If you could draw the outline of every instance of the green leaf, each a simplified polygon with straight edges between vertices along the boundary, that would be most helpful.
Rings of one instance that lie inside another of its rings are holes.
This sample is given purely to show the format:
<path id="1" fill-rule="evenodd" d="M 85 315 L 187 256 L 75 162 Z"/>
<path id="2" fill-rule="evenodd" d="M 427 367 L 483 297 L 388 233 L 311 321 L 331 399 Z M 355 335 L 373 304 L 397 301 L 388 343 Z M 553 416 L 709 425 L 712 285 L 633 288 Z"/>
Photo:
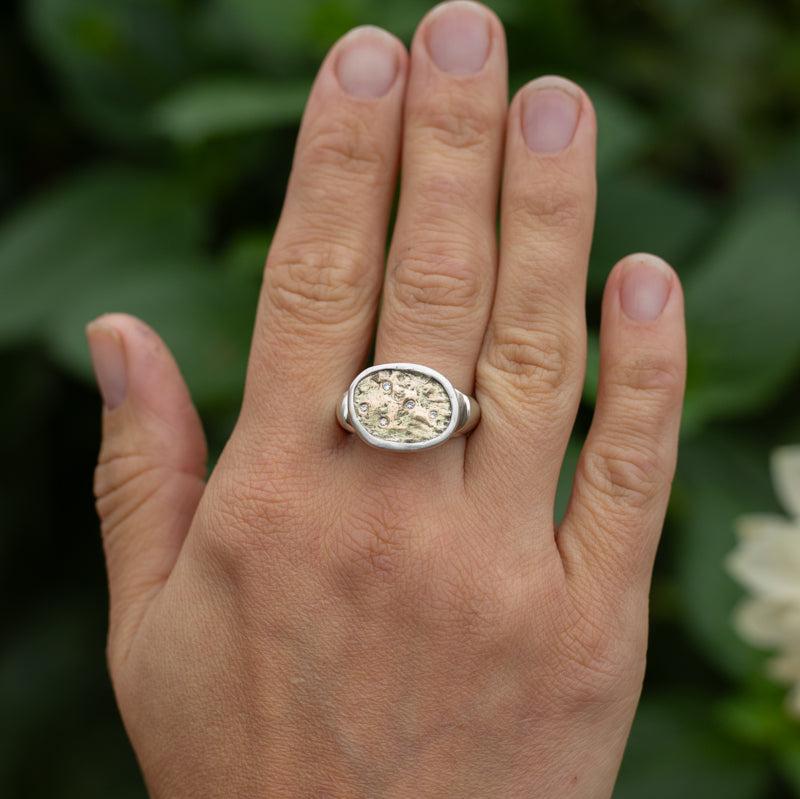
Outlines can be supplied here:
<path id="1" fill-rule="evenodd" d="M 777 510 L 770 481 L 768 453 L 729 433 L 725 436 L 705 434 L 683 444 L 676 476 L 673 507 L 678 520 L 677 555 L 677 577 L 680 588 L 686 627 L 711 661 L 722 671 L 733 676 L 741 676 L 760 668 L 761 657 L 738 637 L 732 626 L 733 609 L 744 592 L 725 571 L 724 562 L 736 543 L 734 526 L 737 518 L 747 513 Z"/>
<path id="2" fill-rule="evenodd" d="M 679 697 L 644 698 L 637 713 L 614 794 L 614 799 L 673 799 L 677 797 L 724 797 L 728 799 L 761 799 L 769 777 L 766 762 L 749 749 L 727 738 L 716 727 L 708 696 L 688 697 L 683 695 Z"/>
<path id="3" fill-rule="evenodd" d="M 406 0 L 402 2 L 388 3 L 381 0 L 371 0 L 368 4 L 369 12 L 363 16 L 362 20 L 381 26 L 407 41 L 411 38 L 420 21 L 431 8 L 431 3 L 427 0 Z M 491 1 L 488 5 L 497 11 L 497 5 Z M 501 4 L 508 6 L 508 2 Z"/>
<path id="4" fill-rule="evenodd" d="M 205 222 L 205 212 L 182 185 L 154 174 L 112 168 L 98 170 L 63 184 L 20 210 L 0 228 L 0 294 L 4 299 L 4 312 L 0 317 L 0 343 L 35 335 L 49 316 L 61 312 L 68 298 L 79 295 L 95 281 L 105 279 L 124 267 L 147 269 L 154 255 L 163 260 L 173 254 L 194 251 L 200 243 Z"/>
<path id="5" fill-rule="evenodd" d="M 591 97 L 596 110 L 598 130 L 597 153 L 597 169 L 600 176 L 617 171 L 628 165 L 640 155 L 646 145 L 649 135 L 649 124 L 645 116 L 629 102 L 619 95 L 601 86 L 589 83 L 587 90 Z"/>
<path id="6" fill-rule="evenodd" d="M 724 700 L 717 708 L 717 716 L 727 731 L 747 746 L 767 749 L 778 752 L 788 751 L 800 754 L 800 724 L 788 714 L 786 704 L 787 686 L 778 684 L 768 679 L 766 673 L 759 673 L 745 683 L 737 693 Z"/>
<path id="7" fill-rule="evenodd" d="M 198 403 L 217 403 L 237 397 L 241 386 L 256 293 L 248 283 L 213 267 L 199 247 L 206 213 L 182 185 L 156 175 L 111 169 L 99 171 L 67 184 L 20 212 L 0 230 L 0 293 L 9 310 L 0 317 L 0 344 L 33 338 L 45 344 L 60 364 L 88 377 L 91 372 L 82 329 L 91 318 L 107 311 L 133 312 L 154 326 L 172 348 Z"/>
<path id="8" fill-rule="evenodd" d="M 271 232 L 259 230 L 249 230 L 240 232 L 228 246 L 222 256 L 223 266 L 231 274 L 253 282 L 257 287 L 260 283 L 272 236 Z"/>
<path id="9" fill-rule="evenodd" d="M 800 325 L 797 320 L 800 303 L 800 271 L 798 264 L 800 249 L 800 204 L 786 196 L 752 203 L 741 210 L 729 224 L 717 245 L 691 275 L 685 286 L 690 353 L 686 408 L 687 422 L 693 428 L 710 418 L 731 417 L 758 409 L 773 400 L 800 365 Z"/>
<path id="10" fill-rule="evenodd" d="M 243 53 L 257 66 L 279 74 L 296 74 L 299 67 L 320 58 L 336 37 L 359 22 L 358 16 L 346 7 L 349 3 L 321 4 L 319 0 L 294 0 L 290 2 L 270 3 L 263 0 L 210 0 L 201 11 L 200 25 L 210 45 L 241 57 Z M 335 30 L 328 29 L 331 22 Z"/>
<path id="11" fill-rule="evenodd" d="M 153 125 L 158 132 L 182 143 L 197 143 L 214 137 L 251 132 L 255 130 L 298 124 L 310 89 L 307 83 L 277 84 L 242 77 L 238 78 L 210 78 L 184 88 L 160 101 L 152 112 Z"/>
<path id="12" fill-rule="evenodd" d="M 201 406 L 229 406 L 238 402 L 244 381 L 247 353 L 253 322 L 257 290 L 251 290 L 248 283 L 225 277 L 202 259 L 153 261 L 147 270 L 128 268 L 116 270 L 112 280 L 100 280 L 87 286 L 58 314 L 48 320 L 43 331 L 52 356 L 63 366 L 91 380 L 91 368 L 84 336 L 85 322 L 105 312 L 116 310 L 134 314 L 155 328 L 171 349 L 187 381 L 194 401 Z"/>
<path id="13" fill-rule="evenodd" d="M 794 728 L 794 740 L 787 740 L 778 752 L 778 764 L 782 775 L 790 785 L 796 796 L 800 795 L 800 729 L 795 721 Z"/>
<path id="14" fill-rule="evenodd" d="M 774 158 L 763 163 L 752 173 L 743 188 L 743 192 L 750 201 L 757 202 L 765 196 L 773 196 L 779 194 L 785 194 L 800 202 L 800 140 L 796 137 L 790 137 L 789 142 L 780 150 L 776 153 Z M 798 45 L 798 59 L 800 59 L 800 45 Z"/>
<path id="15" fill-rule="evenodd" d="M 27 15 L 34 42 L 68 92 L 79 112 L 100 132 L 125 142 L 148 133 L 146 111 L 157 98 L 184 79 L 194 68 L 196 59 L 189 41 L 189 28 L 181 4 L 159 0 L 27 0 Z"/>
<path id="16" fill-rule="evenodd" d="M 59 586 L 52 586 L 50 601 L 39 609 L 31 602 L 24 609 L 24 622 L 7 631 L 0 660 L 0 687 L 7 723 L 0 726 L 0 782 L 6 795 L 15 794 L 35 797 L 46 796 L 126 799 L 145 798 L 145 791 L 135 789 L 141 782 L 132 753 L 116 714 L 105 711 L 111 704 L 110 688 L 103 664 L 102 620 L 96 609 Z M 50 747 L 47 769 L 41 769 L 36 752 L 44 729 L 56 744 Z M 73 722 L 78 716 L 82 720 L 78 730 Z"/>
<path id="17" fill-rule="evenodd" d="M 643 174 L 624 175 L 609 175 L 600 181 L 598 189 L 597 215 L 589 273 L 589 287 L 595 291 L 601 291 L 612 267 L 622 256 L 637 252 L 651 252 L 665 259 L 680 272 L 684 272 L 686 260 L 709 229 L 713 216 L 711 208 L 699 195 L 687 192 L 662 180 Z"/>

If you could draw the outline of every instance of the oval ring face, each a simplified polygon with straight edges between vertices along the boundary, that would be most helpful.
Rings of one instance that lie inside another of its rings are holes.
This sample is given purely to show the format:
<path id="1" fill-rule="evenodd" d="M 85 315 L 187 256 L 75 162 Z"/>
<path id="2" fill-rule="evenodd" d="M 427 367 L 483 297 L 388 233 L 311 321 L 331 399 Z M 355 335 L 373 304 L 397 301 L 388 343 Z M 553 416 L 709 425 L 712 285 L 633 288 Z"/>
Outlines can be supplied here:
<path id="1" fill-rule="evenodd" d="M 354 380 L 349 393 L 350 420 L 355 430 L 371 445 L 393 449 L 416 449 L 433 446 L 450 436 L 457 420 L 455 392 L 447 380 L 432 369 L 411 364 L 383 364 L 365 370 Z"/>

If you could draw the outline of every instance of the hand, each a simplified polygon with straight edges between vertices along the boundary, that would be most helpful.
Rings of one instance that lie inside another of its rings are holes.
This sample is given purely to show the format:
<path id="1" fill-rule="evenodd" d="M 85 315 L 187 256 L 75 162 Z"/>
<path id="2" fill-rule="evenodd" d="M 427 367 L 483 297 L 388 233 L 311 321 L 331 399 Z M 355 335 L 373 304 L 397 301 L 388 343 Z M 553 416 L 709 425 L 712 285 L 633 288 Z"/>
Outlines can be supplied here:
<path id="1" fill-rule="evenodd" d="M 399 42 L 379 29 L 357 29 L 337 44 L 322 66 L 306 108 L 283 213 L 267 260 L 240 420 L 206 486 L 203 432 L 177 368 L 157 335 L 131 317 L 109 314 L 89 326 L 89 339 L 104 400 L 104 436 L 95 485 L 106 550 L 111 599 L 108 657 L 119 706 L 152 797 L 545 797 L 598 799 L 610 795 L 639 695 L 644 666 L 649 581 L 674 467 L 684 371 L 682 295 L 675 273 L 653 255 L 629 255 L 612 270 L 603 304 L 600 387 L 595 418 L 578 467 L 568 513 L 557 530 L 553 522 L 556 481 L 581 394 L 585 359 L 584 291 L 595 201 L 595 118 L 589 98 L 575 85 L 552 76 L 531 82 L 506 106 L 506 50 L 501 23 L 480 5 L 458 2 L 438 7 L 421 22 L 409 56 Z M 382 294 L 374 362 L 411 361 L 434 367 L 480 401 L 484 416 L 474 432 L 433 449 L 401 454 L 370 448 L 335 423 L 335 403 L 367 358 Z M 401 151 L 403 167 L 398 215 L 384 275 L 385 238 Z M 494 235 L 500 194 L 500 243 Z"/>

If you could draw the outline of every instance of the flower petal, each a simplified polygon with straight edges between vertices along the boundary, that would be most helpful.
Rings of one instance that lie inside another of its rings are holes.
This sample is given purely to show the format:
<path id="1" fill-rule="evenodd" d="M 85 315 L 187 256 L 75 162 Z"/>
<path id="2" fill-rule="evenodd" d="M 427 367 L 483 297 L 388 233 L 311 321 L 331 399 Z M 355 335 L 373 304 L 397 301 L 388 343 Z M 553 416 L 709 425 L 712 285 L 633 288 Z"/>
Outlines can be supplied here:
<path id="1" fill-rule="evenodd" d="M 789 602 L 761 598 L 761 599 L 744 599 L 734 611 L 734 626 L 741 637 L 752 645 L 759 647 L 784 647 L 795 648 L 800 646 L 800 602 Z M 800 670 L 798 670 L 798 680 L 800 680 Z"/>
<path id="2" fill-rule="evenodd" d="M 800 718 L 800 684 L 795 684 L 787 695 L 785 702 L 785 706 L 788 713 L 795 718 Z"/>
<path id="3" fill-rule="evenodd" d="M 788 533 L 795 534 L 800 538 L 800 524 L 783 516 L 775 514 L 762 514 L 755 513 L 743 515 L 736 519 L 735 526 L 737 535 L 740 540 L 745 541 L 764 535 Z"/>
<path id="4" fill-rule="evenodd" d="M 729 571 L 738 581 L 757 595 L 768 597 L 794 600 L 800 602 L 800 529 L 791 525 L 769 525 L 771 526 L 754 529 L 744 537 L 727 559 L 726 564 Z"/>
<path id="5" fill-rule="evenodd" d="M 787 683 L 800 682 L 800 650 L 795 649 L 783 653 L 770 660 L 768 664 L 768 671 L 770 676 L 777 681 Z"/>
<path id="6" fill-rule="evenodd" d="M 772 469 L 776 492 L 784 508 L 796 519 L 800 519 L 800 446 L 789 446 L 776 449 L 772 455 Z"/>

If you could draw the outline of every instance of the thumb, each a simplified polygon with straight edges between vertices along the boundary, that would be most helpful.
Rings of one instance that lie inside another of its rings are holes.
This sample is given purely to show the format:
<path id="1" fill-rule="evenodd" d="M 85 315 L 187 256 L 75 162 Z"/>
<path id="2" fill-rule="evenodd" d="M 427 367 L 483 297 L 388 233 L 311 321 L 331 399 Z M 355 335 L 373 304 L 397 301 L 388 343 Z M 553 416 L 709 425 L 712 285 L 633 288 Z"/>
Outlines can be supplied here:
<path id="1" fill-rule="evenodd" d="M 206 446 L 201 424 L 177 365 L 161 339 L 145 323 L 125 314 L 107 314 L 87 325 L 87 338 L 98 385 L 104 402 L 102 443 L 94 483 L 97 510 L 100 518 L 110 589 L 109 651 L 119 647 L 125 652 L 151 600 L 164 584 L 175 563 L 204 488 Z"/>

